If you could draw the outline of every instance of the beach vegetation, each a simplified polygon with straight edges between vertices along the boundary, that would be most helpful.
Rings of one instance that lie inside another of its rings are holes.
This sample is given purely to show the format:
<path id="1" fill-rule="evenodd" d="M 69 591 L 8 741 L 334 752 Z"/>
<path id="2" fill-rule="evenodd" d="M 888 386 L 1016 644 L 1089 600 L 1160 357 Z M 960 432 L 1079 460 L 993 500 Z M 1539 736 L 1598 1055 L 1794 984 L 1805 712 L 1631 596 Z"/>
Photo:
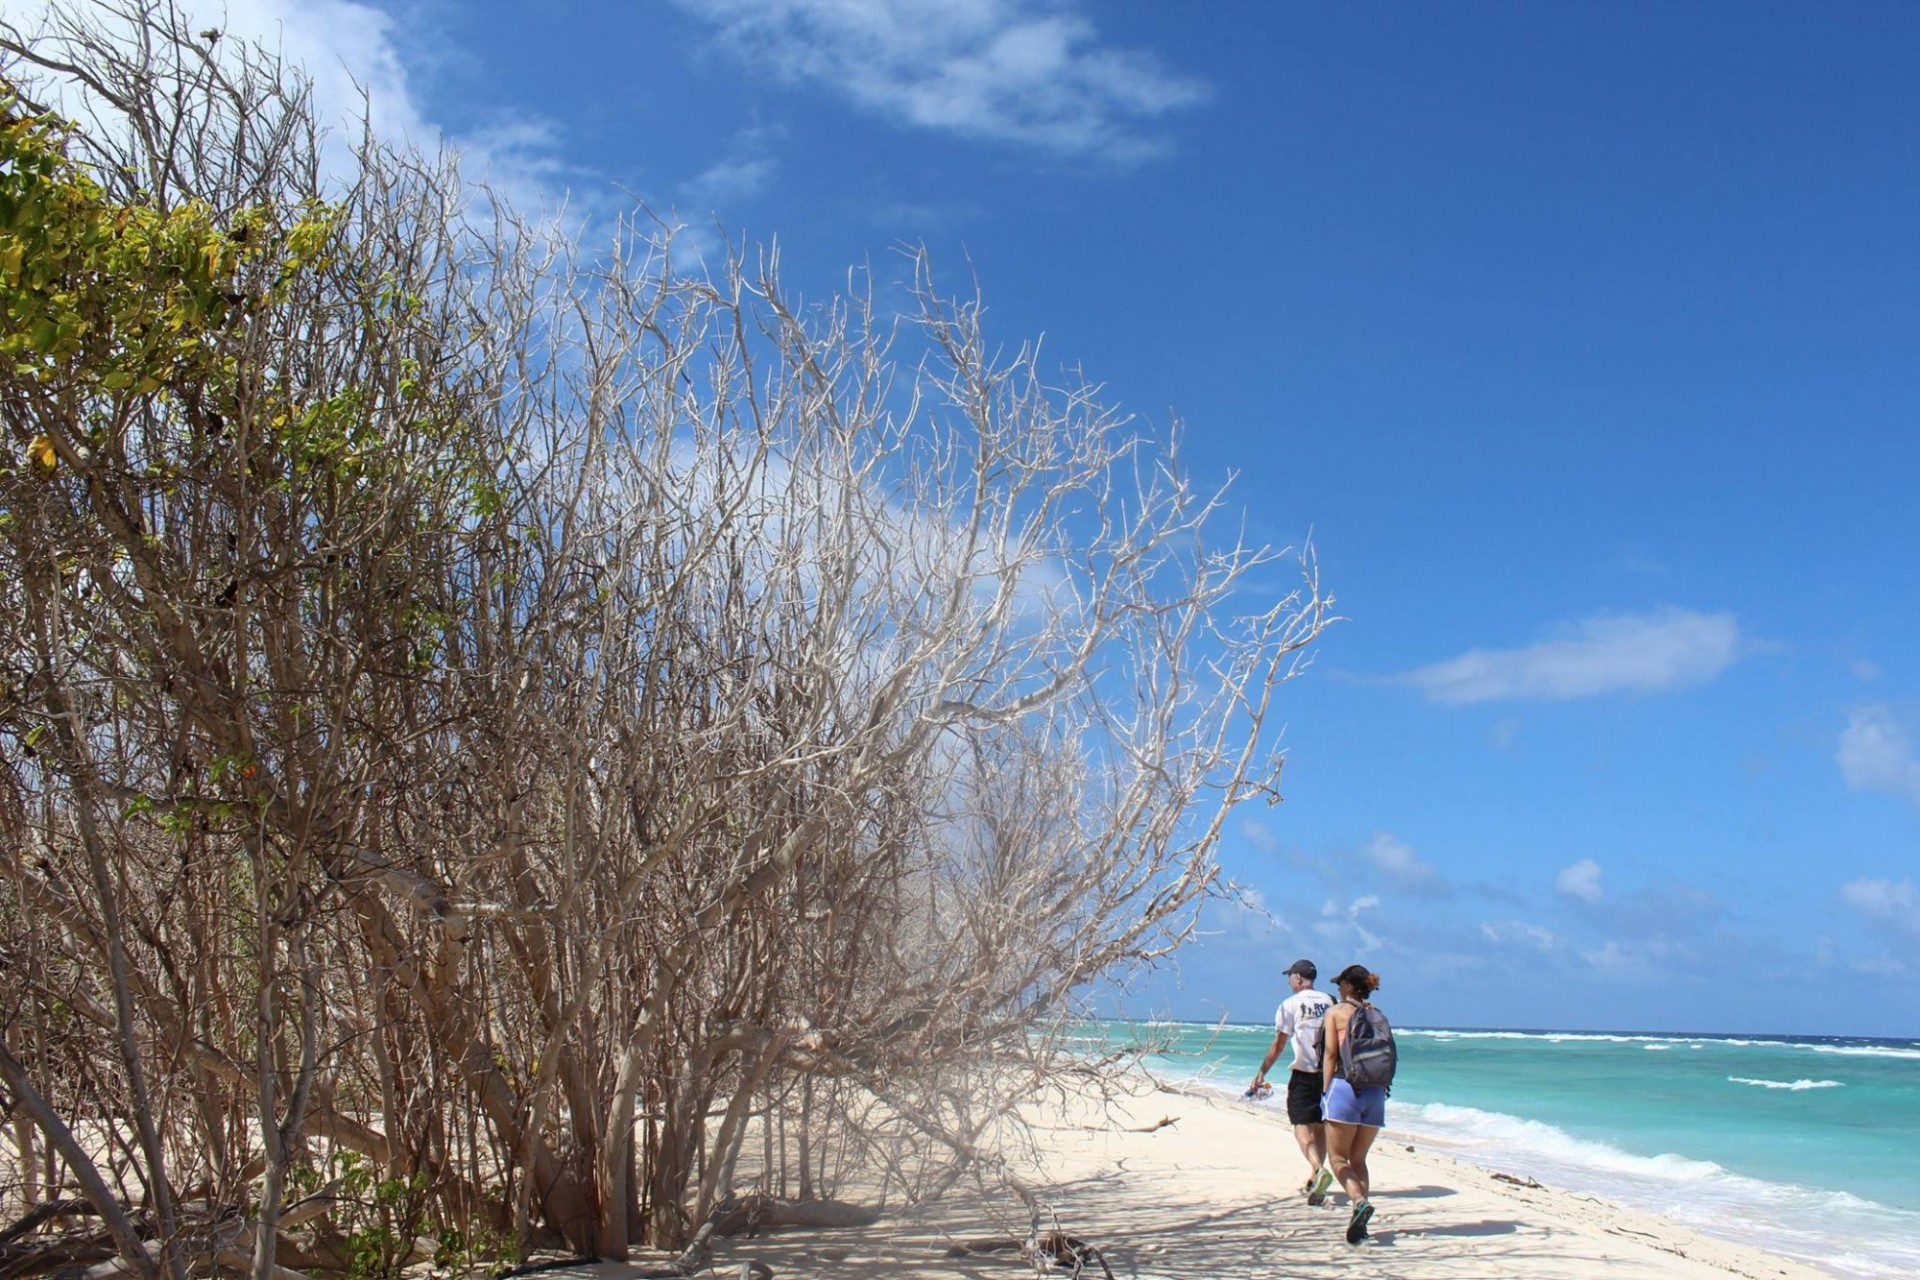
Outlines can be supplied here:
<path id="1" fill-rule="evenodd" d="M 168 4 L 65 8 L 34 33 L 0 24 L 0 1049 L 11 1154 L 0 1162 L 0 1204 L 19 1216 L 76 1197 L 96 1223 L 57 1254 L 140 1277 L 326 1270 L 373 1278 L 425 1260 L 689 1248 L 722 1222 L 804 1220 L 869 1170 L 875 1194 L 919 1198 L 993 1166 L 991 1135 L 1071 1060 L 1059 1030 L 1093 988 L 1167 956 L 1219 881 L 1213 848 L 1235 806 L 1278 797 L 1272 703 L 1329 616 L 1311 558 L 1243 541 L 1219 493 L 1185 474 L 1172 432 L 1157 437 L 1104 402 L 1098 387 L 989 336 L 979 296 L 945 292 L 922 251 L 804 306 L 783 283 L 774 246 L 688 261 L 668 230 L 638 212 L 593 250 L 464 186 L 454 161 L 361 135 L 338 171 L 300 75 L 265 50 L 188 28 Z M 10 1235 L 27 1251 L 51 1216 Z"/>

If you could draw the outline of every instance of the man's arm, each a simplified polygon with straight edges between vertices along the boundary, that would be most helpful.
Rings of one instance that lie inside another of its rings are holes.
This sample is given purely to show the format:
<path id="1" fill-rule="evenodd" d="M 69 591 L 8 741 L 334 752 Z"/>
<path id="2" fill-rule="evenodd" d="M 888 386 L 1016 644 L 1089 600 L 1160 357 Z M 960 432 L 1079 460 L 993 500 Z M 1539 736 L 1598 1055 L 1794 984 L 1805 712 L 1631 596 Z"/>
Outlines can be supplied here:
<path id="1" fill-rule="evenodd" d="M 1288 1039 L 1288 1032 L 1279 1030 L 1264 1059 L 1260 1069 L 1254 1078 L 1249 1090 L 1250 1093 L 1257 1090 L 1265 1081 L 1266 1074 L 1283 1052 Z"/>

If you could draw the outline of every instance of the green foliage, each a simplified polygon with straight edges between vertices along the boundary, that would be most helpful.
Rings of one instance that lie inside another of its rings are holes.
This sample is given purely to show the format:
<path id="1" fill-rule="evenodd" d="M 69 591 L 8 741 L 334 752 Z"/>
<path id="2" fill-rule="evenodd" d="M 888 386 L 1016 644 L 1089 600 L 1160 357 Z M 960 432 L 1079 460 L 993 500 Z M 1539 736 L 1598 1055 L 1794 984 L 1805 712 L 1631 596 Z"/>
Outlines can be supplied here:
<path id="1" fill-rule="evenodd" d="M 189 385 L 197 388 L 231 382 L 233 369 L 214 339 L 249 307 L 284 293 L 303 268 L 323 258 L 334 231 L 327 209 L 309 206 L 285 220 L 275 209 L 245 208 L 223 220 L 199 200 L 168 210 L 113 200 L 68 153 L 69 126 L 53 116 L 22 114 L 17 96 L 0 82 L 0 358 L 15 376 L 49 389 L 131 398 Z"/>
<path id="2" fill-rule="evenodd" d="M 498 522 L 510 504 L 470 418 L 447 392 L 435 325 L 426 299 L 401 271 L 367 261 L 339 209 L 285 198 L 222 212 L 199 200 L 162 208 L 138 194 L 117 197 L 79 159 L 74 126 L 52 116 L 26 113 L 9 83 L 0 78 L 0 394 L 24 411 L 0 426 L 13 434 L 14 459 L 0 462 L 0 479 L 99 483 L 148 507 L 150 525 L 111 553 L 120 564 L 140 557 L 183 588 L 176 610 L 232 609 L 259 580 L 262 536 L 283 539 L 272 556 L 303 563 L 308 606 L 355 627 L 388 668 L 415 677 L 438 668 L 459 614 L 448 601 L 396 585 L 474 521 Z M 94 523 L 88 510 L 20 502 L 30 487 L 0 501 L 33 514 L 34 528 L 11 531 L 26 539 L 52 532 L 59 545 L 126 539 L 127 531 Z M 337 380 L 317 379 L 300 358 L 263 358 L 277 340 L 316 345 L 337 329 L 344 345 L 373 353 L 368 364 Z M 221 757 L 210 770 L 216 803 L 261 803 L 255 763 Z M 176 839 L 192 829 L 184 817 L 127 810 Z M 57 531 L 38 522 L 68 512 L 80 519 Z M 208 543 L 223 524 L 228 543 Z"/>
<path id="3" fill-rule="evenodd" d="M 338 1208 L 334 1214 L 335 1224 L 342 1233 L 348 1280 L 380 1280 L 399 1275 L 411 1256 L 424 1219 L 428 1198 L 428 1175 L 422 1171 L 403 1177 L 382 1177 L 372 1163 L 357 1152 L 341 1150 L 328 1157 L 324 1171 L 307 1167 L 292 1172 L 289 1181 L 298 1194 L 311 1194 L 327 1181 L 338 1179 Z M 439 1252 L 449 1250 L 449 1238 L 459 1236 L 451 1227 L 438 1229 Z"/>
<path id="4" fill-rule="evenodd" d="M 511 1232 L 497 1229 L 482 1222 L 475 1222 L 466 1230 L 451 1224 L 443 1225 L 438 1232 L 438 1244 L 432 1261 L 437 1269 L 463 1273 L 482 1263 L 497 1263 L 510 1267 L 522 1261 L 521 1253 Z"/>

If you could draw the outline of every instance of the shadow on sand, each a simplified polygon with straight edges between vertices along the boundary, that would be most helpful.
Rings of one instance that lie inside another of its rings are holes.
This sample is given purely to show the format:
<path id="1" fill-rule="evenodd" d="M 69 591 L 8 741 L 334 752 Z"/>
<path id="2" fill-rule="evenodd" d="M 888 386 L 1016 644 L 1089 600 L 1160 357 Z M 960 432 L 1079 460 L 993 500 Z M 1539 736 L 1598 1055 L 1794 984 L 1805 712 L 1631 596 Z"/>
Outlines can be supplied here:
<path id="1" fill-rule="evenodd" d="M 1521 1228 L 1517 1221 L 1484 1219 L 1477 1222 L 1430 1226 L 1417 1226 L 1404 1229 L 1402 1234 L 1411 1237 L 1481 1237 L 1513 1234 Z"/>

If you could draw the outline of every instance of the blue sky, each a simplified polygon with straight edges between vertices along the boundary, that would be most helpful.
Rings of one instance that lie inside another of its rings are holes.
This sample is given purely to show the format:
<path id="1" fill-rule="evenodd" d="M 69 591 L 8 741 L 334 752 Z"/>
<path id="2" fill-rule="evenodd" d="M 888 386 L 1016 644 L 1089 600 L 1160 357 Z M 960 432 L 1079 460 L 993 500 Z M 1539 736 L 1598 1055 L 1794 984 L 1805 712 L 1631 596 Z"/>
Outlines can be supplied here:
<path id="1" fill-rule="evenodd" d="M 1256 537 L 1289 544 L 1311 530 L 1342 615 L 1311 674 L 1286 690 L 1287 802 L 1237 821 L 1222 856 L 1257 908 L 1216 909 L 1178 969 L 1134 993 L 1131 1012 L 1265 1020 L 1295 955 L 1377 969 L 1385 1005 L 1407 1024 L 1920 1034 L 1920 656 L 1916 338 L 1920 336 L 1920 8 L 1909 4 L 1188 4 L 990 0 L 738 0 L 635 4 L 230 2 L 229 30 L 277 31 L 337 102 L 351 72 L 387 127 L 451 139 L 522 204 L 566 194 L 577 217 L 644 200 L 705 236 L 780 237 L 789 282 L 816 296 L 903 241 L 926 241 L 953 279 L 971 262 L 1003 340 L 1039 335 L 1149 422 L 1184 421 L 1191 467 L 1235 483 Z"/>

